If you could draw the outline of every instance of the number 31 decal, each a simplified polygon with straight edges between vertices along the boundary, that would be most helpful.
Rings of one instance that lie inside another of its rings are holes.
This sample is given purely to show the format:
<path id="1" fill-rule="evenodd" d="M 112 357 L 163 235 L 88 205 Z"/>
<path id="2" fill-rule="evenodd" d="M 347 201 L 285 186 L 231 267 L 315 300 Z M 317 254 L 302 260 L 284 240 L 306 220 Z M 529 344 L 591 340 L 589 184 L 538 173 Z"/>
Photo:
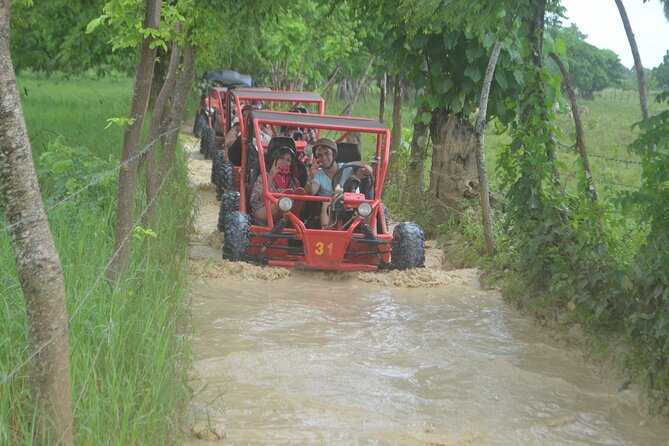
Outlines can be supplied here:
<path id="1" fill-rule="evenodd" d="M 328 255 L 332 255 L 333 246 L 332 242 L 326 245 L 322 242 L 317 242 L 316 245 L 315 251 L 314 251 L 316 255 L 320 256 L 324 255 L 326 250 Z"/>

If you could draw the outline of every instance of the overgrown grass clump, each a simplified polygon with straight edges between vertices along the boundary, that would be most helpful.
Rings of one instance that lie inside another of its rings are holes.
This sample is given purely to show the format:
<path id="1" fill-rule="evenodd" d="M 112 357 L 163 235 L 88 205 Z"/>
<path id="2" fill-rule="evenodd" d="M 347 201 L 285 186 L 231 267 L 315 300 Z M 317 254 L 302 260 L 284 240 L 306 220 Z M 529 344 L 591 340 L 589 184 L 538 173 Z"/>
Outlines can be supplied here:
<path id="1" fill-rule="evenodd" d="M 180 433 L 179 421 L 189 397 L 186 372 L 190 359 L 189 344 L 183 336 L 187 329 L 187 308 L 184 302 L 187 270 L 187 239 L 191 224 L 194 196 L 187 186 L 185 156 L 179 156 L 159 206 L 156 223 L 149 228 L 137 228 L 133 233 L 133 255 L 127 276 L 116 288 L 106 282 L 104 271 L 114 245 L 114 229 L 119 160 L 122 146 L 122 129 L 112 126 L 106 129 L 107 119 L 128 115 L 133 81 L 125 77 L 107 78 L 46 79 L 29 73 L 19 79 L 23 105 L 41 189 L 48 211 L 50 225 L 64 269 L 70 325 L 70 345 L 77 444 L 170 444 Z M 0 220 L 0 245 L 0 397 L 0 444 L 32 444 L 32 410 L 29 392 L 29 369 L 25 302 L 19 285 L 5 220 Z M 138 197 L 138 214 L 145 209 L 144 199 Z"/>

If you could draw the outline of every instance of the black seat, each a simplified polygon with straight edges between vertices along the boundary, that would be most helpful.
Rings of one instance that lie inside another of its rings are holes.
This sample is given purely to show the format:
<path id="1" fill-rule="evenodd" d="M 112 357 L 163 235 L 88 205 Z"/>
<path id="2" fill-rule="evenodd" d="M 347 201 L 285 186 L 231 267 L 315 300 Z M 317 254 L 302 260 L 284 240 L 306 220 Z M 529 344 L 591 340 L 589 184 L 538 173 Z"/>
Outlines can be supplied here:
<path id="1" fill-rule="evenodd" d="M 359 144 L 355 143 L 345 142 L 338 142 L 337 145 L 337 162 L 340 163 L 358 162 L 362 160 L 362 155 L 361 150 Z"/>
<path id="2" fill-rule="evenodd" d="M 266 153 L 269 158 L 271 153 L 275 150 L 279 149 L 281 147 L 287 147 L 291 149 L 295 153 L 296 149 L 296 145 L 294 140 L 290 137 L 286 136 L 275 136 L 271 138 L 271 139 L 268 145 Z"/>

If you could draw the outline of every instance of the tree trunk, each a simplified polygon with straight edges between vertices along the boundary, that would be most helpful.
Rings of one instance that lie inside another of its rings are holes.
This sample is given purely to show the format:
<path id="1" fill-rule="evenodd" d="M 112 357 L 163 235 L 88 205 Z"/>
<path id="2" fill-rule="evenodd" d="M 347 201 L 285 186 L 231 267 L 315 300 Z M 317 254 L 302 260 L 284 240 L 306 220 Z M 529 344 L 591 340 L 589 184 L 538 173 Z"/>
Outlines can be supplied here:
<path id="1" fill-rule="evenodd" d="M 645 76 L 638 49 L 632 29 L 624 6 L 622 0 L 614 0 L 617 6 L 625 29 L 632 53 L 637 77 L 641 110 L 643 119 L 649 119 L 649 114 L 647 100 Z"/>
<path id="2" fill-rule="evenodd" d="M 384 125 L 385 117 L 386 96 L 387 94 L 387 75 L 385 72 L 382 77 L 379 81 L 380 92 L 379 113 L 379 122 Z"/>
<path id="3" fill-rule="evenodd" d="M 433 209 L 436 216 L 444 218 L 461 211 L 463 199 L 475 197 L 478 189 L 475 149 L 476 140 L 473 127 L 468 122 L 463 122 L 454 114 L 443 111 L 433 111 L 430 127 L 430 133 L 433 144 L 432 162 L 428 194 L 431 200 Z"/>
<path id="4" fill-rule="evenodd" d="M 353 97 L 351 101 L 340 114 L 342 116 L 349 116 L 352 112 L 367 81 L 368 76 L 371 68 L 373 64 L 376 59 L 376 56 L 372 56 L 366 68 L 363 78 L 359 81 Z"/>
<path id="5" fill-rule="evenodd" d="M 184 44 L 182 66 L 178 73 L 174 93 L 172 99 L 166 126 L 167 129 L 163 145 L 163 152 L 160 164 L 160 178 L 163 182 L 168 174 L 173 169 L 179 132 L 184 112 L 189 99 L 192 94 L 192 86 L 195 73 L 195 49 L 189 40 Z"/>
<path id="6" fill-rule="evenodd" d="M 147 149 L 146 166 L 146 183 L 147 211 L 145 215 L 145 223 L 152 221 L 155 214 L 157 193 L 156 152 L 157 143 L 161 138 L 161 134 L 165 131 L 165 126 L 163 120 L 164 112 L 167 106 L 169 97 L 173 94 L 176 82 L 176 72 L 180 59 L 180 47 L 174 42 L 171 47 L 170 58 L 167 75 L 156 100 L 151 120 L 149 137 Z"/>
<path id="7" fill-rule="evenodd" d="M 114 249 L 107 273 L 109 281 L 115 282 L 122 277 L 129 261 L 131 244 L 131 234 L 133 227 L 133 216 L 135 208 L 135 194 L 140 151 L 141 135 L 147 109 L 153 76 L 156 48 L 149 48 L 154 39 L 150 37 L 143 40 L 138 67 L 136 75 L 130 117 L 134 122 L 125 128 L 122 164 L 119 175 L 119 188 L 117 204 L 117 218 L 115 230 L 115 244 Z M 149 0 L 146 5 L 145 27 L 158 29 L 160 22 L 160 14 L 161 0 Z"/>
<path id="8" fill-rule="evenodd" d="M 69 355 L 69 338 L 64 279 L 60 260 L 49 227 L 36 175 L 9 48 L 11 1 L 0 1 L 0 99 L 0 197 L 6 216 L 21 286 L 26 302 L 28 329 L 31 391 L 34 400 L 36 419 L 35 431 L 37 444 L 62 444 L 69 445 L 73 443 L 73 417 Z"/>
<path id="9" fill-rule="evenodd" d="M 429 133 L 429 128 L 420 118 L 423 113 L 428 111 L 427 106 L 421 105 L 416 114 L 410 146 L 411 151 L 409 164 L 405 181 L 405 187 L 402 188 L 403 199 L 402 200 L 403 205 L 408 208 L 415 208 L 416 205 L 423 205 L 422 197 L 424 192 L 424 161 L 426 157 L 427 144 Z"/>
<path id="10" fill-rule="evenodd" d="M 593 202 L 597 202 L 598 198 L 594 183 L 593 178 L 585 145 L 585 136 L 579 109 L 575 92 L 570 80 L 569 74 L 561 60 L 556 53 L 551 52 L 549 55 L 557 65 L 563 77 L 565 86 L 570 100 L 573 118 L 575 123 L 576 133 L 576 145 L 582 160 L 586 179 L 586 185 L 587 191 L 590 195 Z"/>
<path id="11" fill-rule="evenodd" d="M 161 89 L 167 74 L 169 60 L 167 51 L 160 47 L 156 47 L 156 54 L 152 82 L 151 92 L 148 105 L 149 109 L 155 108 L 156 103 L 160 89 Z"/>
<path id="12" fill-rule="evenodd" d="M 484 152 L 484 137 L 485 133 L 488 101 L 492 79 L 501 47 L 501 43 L 499 40 L 495 42 L 485 75 L 482 88 L 478 114 L 476 122 L 475 129 L 477 143 L 476 156 L 479 184 L 479 191 L 486 252 L 488 256 L 494 256 L 495 252 L 495 244 L 492 226 L 492 215 L 489 197 L 489 187 Z"/>
<path id="13" fill-rule="evenodd" d="M 401 75 L 396 74 L 393 84 L 393 103 L 392 124 L 390 150 L 389 167 L 388 172 L 390 181 L 394 181 L 398 178 L 399 170 L 399 155 L 402 139 L 402 111 L 403 101 Z"/>

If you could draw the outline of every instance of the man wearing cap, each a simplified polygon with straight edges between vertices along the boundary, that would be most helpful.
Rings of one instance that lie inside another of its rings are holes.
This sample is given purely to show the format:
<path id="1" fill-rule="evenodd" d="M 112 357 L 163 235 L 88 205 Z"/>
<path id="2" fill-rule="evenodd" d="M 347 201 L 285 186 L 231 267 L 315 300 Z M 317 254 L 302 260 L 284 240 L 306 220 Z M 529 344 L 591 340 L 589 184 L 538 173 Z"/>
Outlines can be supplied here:
<path id="1" fill-rule="evenodd" d="M 313 147 L 313 154 L 316 162 L 312 163 L 308 170 L 307 189 L 312 195 L 329 196 L 333 195 L 332 183 L 332 179 L 335 175 L 339 167 L 337 160 L 337 145 L 332 139 L 324 137 L 316 141 Z M 340 180 L 343 185 L 347 178 L 354 170 L 357 175 L 364 176 L 368 175 L 373 172 L 370 165 L 364 165 L 364 167 L 359 169 L 347 170 Z"/>
<path id="2" fill-rule="evenodd" d="M 315 160 L 308 169 L 307 189 L 312 195 L 329 196 L 333 195 L 332 182 L 333 178 L 338 169 L 338 164 L 336 160 L 337 152 L 337 148 L 336 144 L 332 139 L 323 137 L 316 141 L 313 147 L 313 152 Z"/>

